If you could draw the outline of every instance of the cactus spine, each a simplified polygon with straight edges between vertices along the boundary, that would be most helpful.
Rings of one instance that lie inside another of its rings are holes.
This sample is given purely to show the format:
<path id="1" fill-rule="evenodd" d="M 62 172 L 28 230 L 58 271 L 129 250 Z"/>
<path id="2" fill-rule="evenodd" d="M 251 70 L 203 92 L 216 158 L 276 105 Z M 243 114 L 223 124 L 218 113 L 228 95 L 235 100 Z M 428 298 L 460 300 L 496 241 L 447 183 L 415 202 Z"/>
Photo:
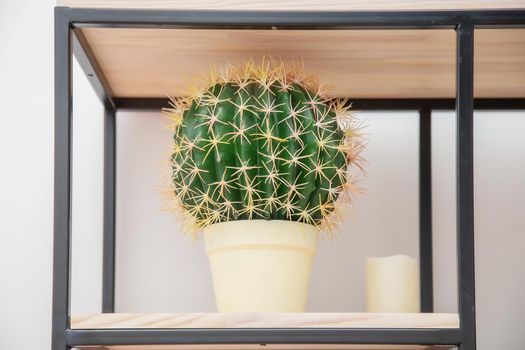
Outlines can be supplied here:
<path id="1" fill-rule="evenodd" d="M 297 66 L 263 60 L 260 64 L 249 61 L 239 68 L 231 67 L 221 75 L 212 70 L 211 78 L 202 89 L 188 97 L 170 99 L 170 107 L 163 110 L 173 121 L 174 143 L 171 158 L 171 190 L 184 217 L 190 221 L 189 232 L 195 233 L 205 226 L 224 221 L 257 219 L 298 221 L 317 226 L 329 232 L 341 217 L 341 210 L 351 199 L 356 179 L 352 170 L 352 165 L 361 170 L 363 145 L 359 121 L 350 113 L 347 101 L 329 99 L 314 78 L 305 75 Z"/>

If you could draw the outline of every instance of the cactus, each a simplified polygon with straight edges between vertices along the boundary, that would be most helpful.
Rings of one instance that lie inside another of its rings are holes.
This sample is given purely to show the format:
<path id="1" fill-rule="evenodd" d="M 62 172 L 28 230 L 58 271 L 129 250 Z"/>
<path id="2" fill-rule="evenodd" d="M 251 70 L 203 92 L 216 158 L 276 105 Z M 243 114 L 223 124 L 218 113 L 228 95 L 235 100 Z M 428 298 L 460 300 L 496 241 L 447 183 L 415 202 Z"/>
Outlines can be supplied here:
<path id="1" fill-rule="evenodd" d="M 358 120 L 351 114 L 346 100 L 329 99 L 315 78 L 306 75 L 294 64 L 264 60 L 259 63 L 249 61 L 239 68 L 230 67 L 221 75 L 212 69 L 211 77 L 202 88 L 183 98 L 170 98 L 170 108 L 162 109 L 173 122 L 174 142 L 170 160 L 171 188 L 177 206 L 182 209 L 183 217 L 190 220 L 190 233 L 212 224 L 227 221 L 256 219 L 297 221 L 317 226 L 326 231 L 332 230 L 341 218 L 341 210 L 349 202 L 356 189 L 356 177 L 349 166 L 362 170 L 361 152 L 364 146 Z"/>

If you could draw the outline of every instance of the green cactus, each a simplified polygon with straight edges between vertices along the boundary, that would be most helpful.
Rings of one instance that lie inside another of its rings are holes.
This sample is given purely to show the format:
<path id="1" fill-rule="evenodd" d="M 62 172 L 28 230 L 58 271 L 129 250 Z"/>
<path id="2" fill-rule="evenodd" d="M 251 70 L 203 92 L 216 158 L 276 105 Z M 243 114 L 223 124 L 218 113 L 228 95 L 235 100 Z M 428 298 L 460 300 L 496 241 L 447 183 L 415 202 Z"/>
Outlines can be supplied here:
<path id="1" fill-rule="evenodd" d="M 187 98 L 171 99 L 171 108 L 163 109 L 174 122 L 174 147 L 171 155 L 172 191 L 179 206 L 197 229 L 219 222 L 252 219 L 289 220 L 302 222 L 330 230 L 339 218 L 342 205 L 349 200 L 354 188 L 355 178 L 348 165 L 357 165 L 361 170 L 363 144 L 358 121 L 350 113 L 346 101 L 328 99 L 314 78 L 304 76 L 297 68 L 265 61 L 259 64 L 250 61 L 240 68 L 231 68 L 220 77 L 215 73 L 204 89 Z"/>

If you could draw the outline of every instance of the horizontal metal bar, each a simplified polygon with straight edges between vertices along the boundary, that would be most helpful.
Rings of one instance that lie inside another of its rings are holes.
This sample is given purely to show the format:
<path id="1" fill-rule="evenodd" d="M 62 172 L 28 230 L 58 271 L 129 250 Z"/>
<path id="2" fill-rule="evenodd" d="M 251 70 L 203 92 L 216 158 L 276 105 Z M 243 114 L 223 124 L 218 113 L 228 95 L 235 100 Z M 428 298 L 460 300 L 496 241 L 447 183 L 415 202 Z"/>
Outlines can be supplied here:
<path id="1" fill-rule="evenodd" d="M 400 110 L 412 109 L 451 110 L 455 110 L 455 101 L 454 97 L 449 99 L 360 99 L 352 100 L 352 106 L 358 110 Z M 478 110 L 510 110 L 525 109 L 525 98 L 478 98 L 474 100 L 474 108 Z"/>
<path id="2" fill-rule="evenodd" d="M 181 329 L 102 329 L 68 330 L 68 346 L 107 345 L 166 345 L 189 344 L 415 344 L 438 345 L 455 345 L 461 342 L 460 329 L 321 329 L 317 328 L 309 329 L 287 329 L 283 328 L 261 329 Z"/>
<path id="3" fill-rule="evenodd" d="M 115 104 L 112 98 L 113 94 L 111 87 L 97 61 L 81 31 L 77 30 L 72 30 L 72 36 L 73 52 L 79 64 L 98 97 L 105 107 L 107 109 L 115 109 Z"/>
<path id="4" fill-rule="evenodd" d="M 213 10 L 177 10 L 127 9 L 104 9 L 64 8 L 71 22 L 77 27 L 167 28 L 250 28 L 273 29 L 277 28 L 298 29 L 387 28 L 454 28 L 461 23 L 468 17 L 475 25 L 486 26 L 525 26 L 525 10 L 443 11 L 340 11 L 336 12 L 326 11 L 235 11 Z"/>
<path id="5" fill-rule="evenodd" d="M 435 110 L 455 110 L 455 99 L 356 99 L 350 101 L 355 110 L 419 110 L 424 108 Z M 117 109 L 159 110 L 169 106 L 167 98 L 114 98 Z M 499 99 L 476 99 L 474 102 L 474 108 L 480 110 L 512 110 L 525 109 L 525 98 L 503 98 Z"/>

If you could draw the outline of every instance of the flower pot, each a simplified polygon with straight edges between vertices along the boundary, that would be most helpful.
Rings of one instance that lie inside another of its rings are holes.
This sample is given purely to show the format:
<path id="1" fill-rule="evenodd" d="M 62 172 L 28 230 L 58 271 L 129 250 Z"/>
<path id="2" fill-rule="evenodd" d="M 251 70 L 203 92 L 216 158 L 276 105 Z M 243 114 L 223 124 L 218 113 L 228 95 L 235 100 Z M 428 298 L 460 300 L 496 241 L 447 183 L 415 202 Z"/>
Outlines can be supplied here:
<path id="1" fill-rule="evenodd" d="M 312 259 L 315 253 L 318 229 L 310 225 L 290 221 L 240 220 L 215 224 L 207 227 L 203 230 L 206 250 L 209 258 L 218 312 L 303 312 L 306 306 Z"/>

